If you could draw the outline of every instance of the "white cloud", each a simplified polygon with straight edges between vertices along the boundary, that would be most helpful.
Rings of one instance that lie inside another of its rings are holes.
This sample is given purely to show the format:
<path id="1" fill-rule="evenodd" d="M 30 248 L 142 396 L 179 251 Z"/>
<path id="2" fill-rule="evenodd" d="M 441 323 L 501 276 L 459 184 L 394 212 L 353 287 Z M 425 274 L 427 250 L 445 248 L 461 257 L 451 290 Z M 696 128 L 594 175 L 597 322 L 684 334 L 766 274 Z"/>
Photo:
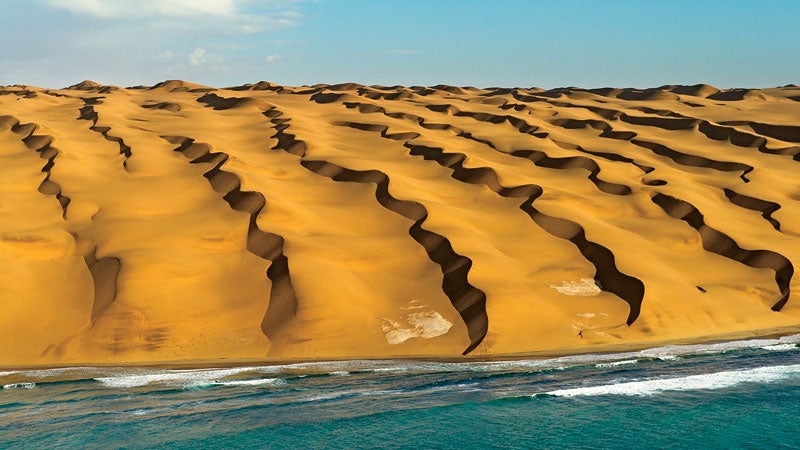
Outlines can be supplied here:
<path id="1" fill-rule="evenodd" d="M 179 16 L 210 15 L 228 17 L 235 15 L 235 0 L 229 0 L 44 0 L 47 4 L 53 7 L 66 10 L 77 15 L 89 15 L 104 18 L 128 18 L 134 16 L 149 16 L 153 15 L 168 16 Z"/>
<path id="2" fill-rule="evenodd" d="M 204 47 L 197 47 L 185 56 L 186 60 L 178 59 L 174 60 L 173 68 L 191 69 L 194 73 L 200 73 L 214 71 L 224 71 L 230 69 L 230 59 L 221 54 L 209 52 Z M 189 66 L 181 62 L 186 61 Z"/>
<path id="3" fill-rule="evenodd" d="M 51 7 L 67 11 L 75 15 L 99 19 L 131 23 L 136 23 L 139 27 L 156 29 L 168 27 L 174 30 L 195 30 L 201 27 L 207 30 L 218 30 L 228 34 L 243 34 L 247 35 L 298 26 L 305 15 L 289 6 L 303 0 L 113 0 L 37 0 Z"/>
<path id="4" fill-rule="evenodd" d="M 206 53 L 205 49 L 198 47 L 193 50 L 188 56 L 189 64 L 196 67 L 204 62 L 206 58 Z"/>
<path id="5" fill-rule="evenodd" d="M 32 0 L 16 2 L 20 12 L 29 15 L 46 10 L 52 22 L 25 44 L 36 51 L 28 51 L 12 46 L 0 60 L 0 81 L 36 84 L 51 87 L 65 86 L 86 79 L 118 85 L 150 84 L 165 79 L 184 79 L 211 85 L 227 85 L 249 81 L 254 71 L 265 67 L 280 68 L 292 50 L 276 47 L 280 45 L 297 45 L 306 42 L 289 39 L 279 31 L 305 22 L 306 10 L 312 6 L 299 0 Z M 0 34 L 10 41 L 27 31 L 21 21 L 12 21 L 0 28 Z"/>
<path id="6" fill-rule="evenodd" d="M 272 15 L 243 15 L 235 17 L 235 23 L 232 29 L 243 34 L 253 34 L 273 29 L 280 29 L 292 27 L 299 24 L 299 18 L 286 18 L 280 13 Z"/>
<path id="7" fill-rule="evenodd" d="M 175 59 L 175 55 L 176 57 L 175 53 L 169 50 L 165 51 L 159 52 L 158 55 L 159 59 L 163 61 L 164 62 L 169 62 Z"/>

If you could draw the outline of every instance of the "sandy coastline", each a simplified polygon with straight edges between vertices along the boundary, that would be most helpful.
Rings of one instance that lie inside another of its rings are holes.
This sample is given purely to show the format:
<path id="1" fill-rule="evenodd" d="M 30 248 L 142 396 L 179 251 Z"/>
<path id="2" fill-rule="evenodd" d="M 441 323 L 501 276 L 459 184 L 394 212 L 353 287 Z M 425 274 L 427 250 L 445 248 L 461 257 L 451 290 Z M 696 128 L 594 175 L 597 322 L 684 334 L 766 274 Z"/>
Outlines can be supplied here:
<path id="1" fill-rule="evenodd" d="M 293 87 L 264 82 L 221 89 L 171 79 L 153 86 L 119 87 L 83 82 L 62 90 L 20 85 L 0 87 L 0 361 L 0 367 L 31 368 L 88 366 L 215 367 L 351 359 L 424 359 L 454 361 L 537 358 L 782 335 L 800 332 L 800 282 L 795 272 L 800 255 L 800 185 L 795 177 L 800 159 L 799 88 L 722 89 L 707 85 L 585 89 L 364 86 L 355 83 Z"/>
<path id="2" fill-rule="evenodd" d="M 133 368 L 174 370 L 219 369 L 243 367 L 263 367 L 299 364 L 353 361 L 396 361 L 400 363 L 409 361 L 451 363 L 490 362 L 524 360 L 538 360 L 583 355 L 618 354 L 677 346 L 707 345 L 764 339 L 773 339 L 800 334 L 800 326 L 788 327 L 694 338 L 679 339 L 659 342 L 621 344 L 590 347 L 556 349 L 536 352 L 485 356 L 434 357 L 419 355 L 397 356 L 386 358 L 380 355 L 332 358 L 291 358 L 269 359 L 227 359 L 205 360 L 147 361 L 116 363 L 104 363 L 96 361 L 77 362 L 69 365 L 21 365 L 0 367 L 2 371 L 14 372 L 74 368 Z"/>

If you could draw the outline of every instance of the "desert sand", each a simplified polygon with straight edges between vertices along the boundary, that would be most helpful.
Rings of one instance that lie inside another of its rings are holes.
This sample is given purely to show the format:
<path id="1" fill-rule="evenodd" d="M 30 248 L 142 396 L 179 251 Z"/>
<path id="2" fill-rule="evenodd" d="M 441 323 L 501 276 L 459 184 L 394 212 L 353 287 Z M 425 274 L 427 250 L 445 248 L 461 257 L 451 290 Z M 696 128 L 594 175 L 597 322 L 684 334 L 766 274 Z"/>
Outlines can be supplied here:
<path id="1" fill-rule="evenodd" d="M 611 348 L 767 334 L 800 328 L 800 176 L 800 87 L 725 90 L 706 85 L 629 89 L 555 89 L 334 85 L 287 87 L 265 82 L 221 89 L 173 80 L 153 85 L 124 88 L 85 81 L 61 90 L 18 85 L 0 87 L 0 366 L 266 361 L 281 359 L 432 357 L 495 357 L 526 354 L 592 352 Z"/>

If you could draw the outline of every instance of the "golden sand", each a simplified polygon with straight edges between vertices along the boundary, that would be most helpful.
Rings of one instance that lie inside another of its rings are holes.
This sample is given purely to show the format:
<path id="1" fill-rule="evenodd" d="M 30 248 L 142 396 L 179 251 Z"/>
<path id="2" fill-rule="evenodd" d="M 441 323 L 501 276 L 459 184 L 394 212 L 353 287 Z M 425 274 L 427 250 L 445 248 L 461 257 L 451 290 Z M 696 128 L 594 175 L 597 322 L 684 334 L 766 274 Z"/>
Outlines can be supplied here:
<path id="1" fill-rule="evenodd" d="M 0 87 L 0 365 L 112 364 L 321 358 L 470 357 L 587 352 L 660 343 L 755 335 L 800 327 L 800 282 L 794 272 L 800 253 L 800 87 L 722 90 L 706 85 L 632 89 L 494 89 L 341 85 L 285 87 L 264 82 L 221 90 L 175 80 L 128 89 L 86 82 L 61 90 L 22 86 Z"/>

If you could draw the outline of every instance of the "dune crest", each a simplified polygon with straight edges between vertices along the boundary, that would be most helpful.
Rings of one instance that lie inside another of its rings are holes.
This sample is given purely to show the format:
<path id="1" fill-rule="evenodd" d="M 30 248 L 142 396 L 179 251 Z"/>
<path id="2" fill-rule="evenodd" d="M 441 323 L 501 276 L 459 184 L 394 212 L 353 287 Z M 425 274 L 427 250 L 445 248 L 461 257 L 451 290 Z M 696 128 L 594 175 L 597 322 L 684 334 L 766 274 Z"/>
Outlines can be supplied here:
<path id="1" fill-rule="evenodd" d="M 147 90 L 151 90 L 173 92 L 190 92 L 194 93 L 201 92 L 208 92 L 216 89 L 209 87 L 194 83 L 192 83 L 180 80 L 165 80 L 154 85 Z"/>
<path id="2" fill-rule="evenodd" d="M 795 85 L 763 89 L 722 89 L 704 84 L 633 88 L 477 88 L 466 86 L 370 86 L 354 83 L 283 86 L 265 81 L 219 89 L 179 80 L 120 89 L 86 80 L 59 90 L 20 85 L 0 87 L 0 334 L 0 366 L 151 363 L 288 359 L 488 356 L 583 352 L 675 342 L 750 336 L 800 328 L 800 223 L 800 187 L 796 175 L 800 161 L 799 88 Z"/>

